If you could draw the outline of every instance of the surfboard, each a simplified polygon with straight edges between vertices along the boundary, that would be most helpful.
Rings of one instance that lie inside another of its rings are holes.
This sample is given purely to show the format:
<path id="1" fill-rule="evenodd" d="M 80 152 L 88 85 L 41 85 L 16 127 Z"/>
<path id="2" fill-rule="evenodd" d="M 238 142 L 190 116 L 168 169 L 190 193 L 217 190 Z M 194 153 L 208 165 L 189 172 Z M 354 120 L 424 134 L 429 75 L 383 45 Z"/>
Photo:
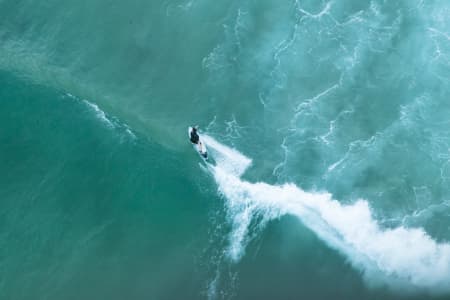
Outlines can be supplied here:
<path id="1" fill-rule="evenodd" d="M 191 143 L 196 151 L 206 160 L 208 159 L 208 155 L 205 143 L 204 143 L 199 134 L 199 143 L 197 144 Z M 192 127 L 189 127 L 188 130 L 188 138 L 190 139 L 191 134 L 192 130 Z"/>

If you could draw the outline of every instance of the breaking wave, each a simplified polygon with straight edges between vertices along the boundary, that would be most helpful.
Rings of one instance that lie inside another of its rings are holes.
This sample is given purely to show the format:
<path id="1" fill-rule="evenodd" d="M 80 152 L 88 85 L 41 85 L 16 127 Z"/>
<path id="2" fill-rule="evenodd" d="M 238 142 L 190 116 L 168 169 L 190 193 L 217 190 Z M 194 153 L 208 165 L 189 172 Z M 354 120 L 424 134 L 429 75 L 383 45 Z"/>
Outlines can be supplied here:
<path id="1" fill-rule="evenodd" d="M 294 184 L 272 185 L 262 182 L 251 183 L 240 178 L 252 161 L 236 150 L 221 144 L 208 135 L 204 139 L 217 164 L 209 167 L 218 185 L 219 192 L 224 196 L 232 228 L 229 238 L 229 245 L 226 253 L 230 260 L 237 263 L 245 253 L 245 248 L 249 240 L 249 227 L 253 220 L 258 220 L 258 227 L 262 228 L 270 220 L 286 215 L 292 215 L 296 217 L 330 247 L 338 251 L 347 258 L 351 265 L 361 271 L 367 283 L 374 286 L 386 285 L 395 289 L 408 290 L 425 289 L 434 292 L 450 292 L 450 244 L 437 242 L 421 228 L 406 228 L 401 226 L 396 228 L 383 228 L 372 215 L 369 203 L 362 199 L 351 205 L 344 205 L 332 198 L 331 194 L 324 192 L 306 192 Z"/>

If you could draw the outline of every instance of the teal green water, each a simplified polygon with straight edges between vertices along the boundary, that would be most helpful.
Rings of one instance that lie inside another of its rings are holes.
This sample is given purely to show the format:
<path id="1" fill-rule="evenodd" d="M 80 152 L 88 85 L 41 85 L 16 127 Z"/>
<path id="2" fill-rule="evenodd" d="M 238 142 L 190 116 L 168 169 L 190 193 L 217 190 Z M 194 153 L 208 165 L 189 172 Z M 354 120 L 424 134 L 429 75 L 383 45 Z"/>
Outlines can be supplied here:
<path id="1" fill-rule="evenodd" d="M 106 1 L 22 1 L 0 0 L 0 299 L 429 299 L 450 298 L 450 19 L 450 4 L 445 1 L 274 1 Z M 187 126 L 198 123 L 212 159 L 206 164 L 192 149 L 187 139 Z"/>

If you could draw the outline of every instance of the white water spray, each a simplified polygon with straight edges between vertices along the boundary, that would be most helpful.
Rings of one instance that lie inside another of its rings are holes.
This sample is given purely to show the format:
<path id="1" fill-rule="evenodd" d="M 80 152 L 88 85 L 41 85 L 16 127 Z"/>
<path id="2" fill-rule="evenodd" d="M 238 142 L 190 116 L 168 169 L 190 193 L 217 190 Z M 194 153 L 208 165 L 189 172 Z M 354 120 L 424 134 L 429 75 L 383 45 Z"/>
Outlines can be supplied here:
<path id="1" fill-rule="evenodd" d="M 268 221 L 286 214 L 296 216 L 324 242 L 344 255 L 354 267 L 362 271 L 367 282 L 371 284 L 381 285 L 385 284 L 398 289 L 424 289 L 439 293 L 450 292 L 450 244 L 436 242 L 421 228 L 413 229 L 401 227 L 383 230 L 372 216 L 368 202 L 362 199 L 351 205 L 344 205 L 333 199 L 329 193 L 317 193 L 305 192 L 294 184 L 272 185 L 260 182 L 254 183 L 243 181 L 240 177 L 251 164 L 251 160 L 235 150 L 221 144 L 210 137 L 205 136 L 204 140 L 216 162 L 215 166 L 210 167 L 220 191 L 224 196 L 232 226 L 227 254 L 232 261 L 238 261 L 244 254 L 248 238 L 248 228 L 255 216 L 262 220 L 262 226 Z"/>

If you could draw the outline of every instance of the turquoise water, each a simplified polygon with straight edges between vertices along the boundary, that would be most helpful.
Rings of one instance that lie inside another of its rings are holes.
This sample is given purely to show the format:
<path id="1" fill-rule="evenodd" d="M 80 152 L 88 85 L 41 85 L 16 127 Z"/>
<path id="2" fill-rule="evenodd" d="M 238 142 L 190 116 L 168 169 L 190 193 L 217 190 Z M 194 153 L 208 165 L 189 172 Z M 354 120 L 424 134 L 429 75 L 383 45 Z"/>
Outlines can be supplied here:
<path id="1" fill-rule="evenodd" d="M 450 295 L 450 32 L 450 4 L 445 1 L 194 1 L 20 1 L 0 0 L 0 299 L 426 299 L 448 299 Z M 212 160 L 205 164 L 187 141 L 187 127 L 198 123 Z"/>

